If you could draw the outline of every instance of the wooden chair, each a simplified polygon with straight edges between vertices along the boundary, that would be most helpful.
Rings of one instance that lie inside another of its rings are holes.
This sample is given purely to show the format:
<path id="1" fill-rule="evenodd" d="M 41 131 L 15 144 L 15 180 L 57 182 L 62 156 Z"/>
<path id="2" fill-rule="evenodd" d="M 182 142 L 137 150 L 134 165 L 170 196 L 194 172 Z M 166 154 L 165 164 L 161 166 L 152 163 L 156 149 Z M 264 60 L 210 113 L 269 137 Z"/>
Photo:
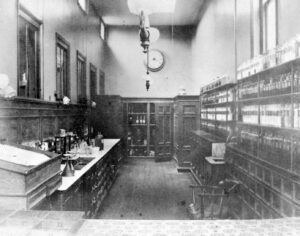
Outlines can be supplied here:
<path id="1" fill-rule="evenodd" d="M 192 195 L 193 203 L 189 204 L 188 211 L 192 219 L 205 219 L 209 218 L 212 219 L 216 218 L 219 219 L 224 218 L 224 208 L 229 208 L 229 197 L 239 185 L 239 181 L 231 179 L 225 179 L 219 182 L 219 186 L 209 185 L 189 185 L 192 190 Z M 196 200 L 196 197 L 199 197 L 199 201 Z M 205 211 L 210 209 L 210 212 Z M 199 192 L 195 192 L 199 190 Z"/>

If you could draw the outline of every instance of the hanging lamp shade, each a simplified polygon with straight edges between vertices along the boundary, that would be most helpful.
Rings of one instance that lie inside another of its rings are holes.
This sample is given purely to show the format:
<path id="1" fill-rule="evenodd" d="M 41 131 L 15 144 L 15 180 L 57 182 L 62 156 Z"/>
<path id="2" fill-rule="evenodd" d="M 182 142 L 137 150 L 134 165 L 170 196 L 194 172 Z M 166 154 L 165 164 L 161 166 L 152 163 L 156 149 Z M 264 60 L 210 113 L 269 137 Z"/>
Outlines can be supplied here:
<path id="1" fill-rule="evenodd" d="M 154 43 L 155 42 L 159 39 L 160 35 L 160 33 L 158 29 L 153 27 L 150 27 L 149 29 L 150 37 L 149 39 L 150 43 Z"/>

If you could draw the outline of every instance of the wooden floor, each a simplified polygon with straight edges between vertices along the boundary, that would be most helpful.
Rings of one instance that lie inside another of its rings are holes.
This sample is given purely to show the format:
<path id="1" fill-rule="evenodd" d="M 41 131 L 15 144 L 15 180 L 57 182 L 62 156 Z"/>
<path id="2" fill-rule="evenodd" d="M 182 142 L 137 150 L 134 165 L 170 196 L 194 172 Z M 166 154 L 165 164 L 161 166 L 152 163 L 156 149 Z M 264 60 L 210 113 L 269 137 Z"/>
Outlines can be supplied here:
<path id="1" fill-rule="evenodd" d="M 178 173 L 175 161 L 157 163 L 150 159 L 129 159 L 124 162 L 120 169 L 118 178 L 104 201 L 98 218 L 103 219 L 130 219 L 175 220 L 180 220 L 189 219 L 187 213 L 187 207 L 192 201 L 191 191 L 188 186 L 194 182 L 189 173 Z"/>

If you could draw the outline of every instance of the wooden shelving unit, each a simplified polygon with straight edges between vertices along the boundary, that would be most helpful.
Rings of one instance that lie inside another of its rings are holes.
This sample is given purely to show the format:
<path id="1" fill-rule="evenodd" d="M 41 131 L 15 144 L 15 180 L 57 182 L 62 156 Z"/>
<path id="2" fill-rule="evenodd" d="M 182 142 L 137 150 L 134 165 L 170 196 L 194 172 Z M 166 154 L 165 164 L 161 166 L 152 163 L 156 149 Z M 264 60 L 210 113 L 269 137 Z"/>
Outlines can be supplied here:
<path id="1" fill-rule="evenodd" d="M 124 110 L 127 110 L 125 115 L 127 123 L 127 130 L 126 134 L 127 140 L 127 155 L 130 157 L 145 157 L 150 156 L 150 151 L 154 156 L 155 150 L 150 149 L 149 143 L 154 141 L 150 134 L 150 109 L 152 112 L 156 109 L 153 103 L 143 102 L 134 102 L 130 103 L 124 103 Z"/>
<path id="2" fill-rule="evenodd" d="M 169 99 L 123 98 L 123 110 L 125 129 L 126 151 L 128 157 L 154 158 L 156 161 L 169 160 L 172 158 L 172 139 L 173 135 L 172 131 L 173 123 L 173 100 Z"/>
<path id="3" fill-rule="evenodd" d="M 300 134 L 299 130 L 300 118 L 300 96 L 299 92 L 300 86 L 300 59 L 294 60 L 260 72 L 238 81 L 237 90 L 237 114 L 238 140 L 237 144 L 233 144 L 228 145 L 227 157 L 232 161 L 232 176 L 238 179 L 243 183 L 241 189 L 241 198 L 260 218 L 268 218 L 300 216 Z"/>
<path id="4" fill-rule="evenodd" d="M 206 86 L 201 89 L 200 98 L 200 129 L 216 136 L 221 137 L 225 140 L 228 135 L 230 127 L 234 126 L 235 120 L 235 84 L 234 80 L 226 77 L 218 80 L 213 83 Z"/>

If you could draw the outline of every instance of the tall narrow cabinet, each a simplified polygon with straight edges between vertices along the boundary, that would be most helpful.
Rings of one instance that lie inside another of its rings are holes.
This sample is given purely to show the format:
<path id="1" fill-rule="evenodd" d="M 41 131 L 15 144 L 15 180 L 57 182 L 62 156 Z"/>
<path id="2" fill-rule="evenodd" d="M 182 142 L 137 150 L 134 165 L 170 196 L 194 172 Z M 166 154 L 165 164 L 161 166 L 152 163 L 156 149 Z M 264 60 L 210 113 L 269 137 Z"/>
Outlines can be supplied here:
<path id="1" fill-rule="evenodd" d="M 173 103 L 167 102 L 162 102 L 164 103 L 159 103 L 155 104 L 156 116 L 156 136 L 155 143 L 156 151 L 155 160 L 158 161 L 166 161 L 171 160 L 172 156 L 172 139 L 173 117 Z"/>
<path id="2" fill-rule="evenodd" d="M 192 157 L 191 153 L 192 149 L 190 139 L 190 131 L 198 130 L 200 125 L 199 114 L 199 96 L 184 95 L 174 97 L 174 155 L 177 161 L 179 166 L 189 166 L 192 161 Z"/>

